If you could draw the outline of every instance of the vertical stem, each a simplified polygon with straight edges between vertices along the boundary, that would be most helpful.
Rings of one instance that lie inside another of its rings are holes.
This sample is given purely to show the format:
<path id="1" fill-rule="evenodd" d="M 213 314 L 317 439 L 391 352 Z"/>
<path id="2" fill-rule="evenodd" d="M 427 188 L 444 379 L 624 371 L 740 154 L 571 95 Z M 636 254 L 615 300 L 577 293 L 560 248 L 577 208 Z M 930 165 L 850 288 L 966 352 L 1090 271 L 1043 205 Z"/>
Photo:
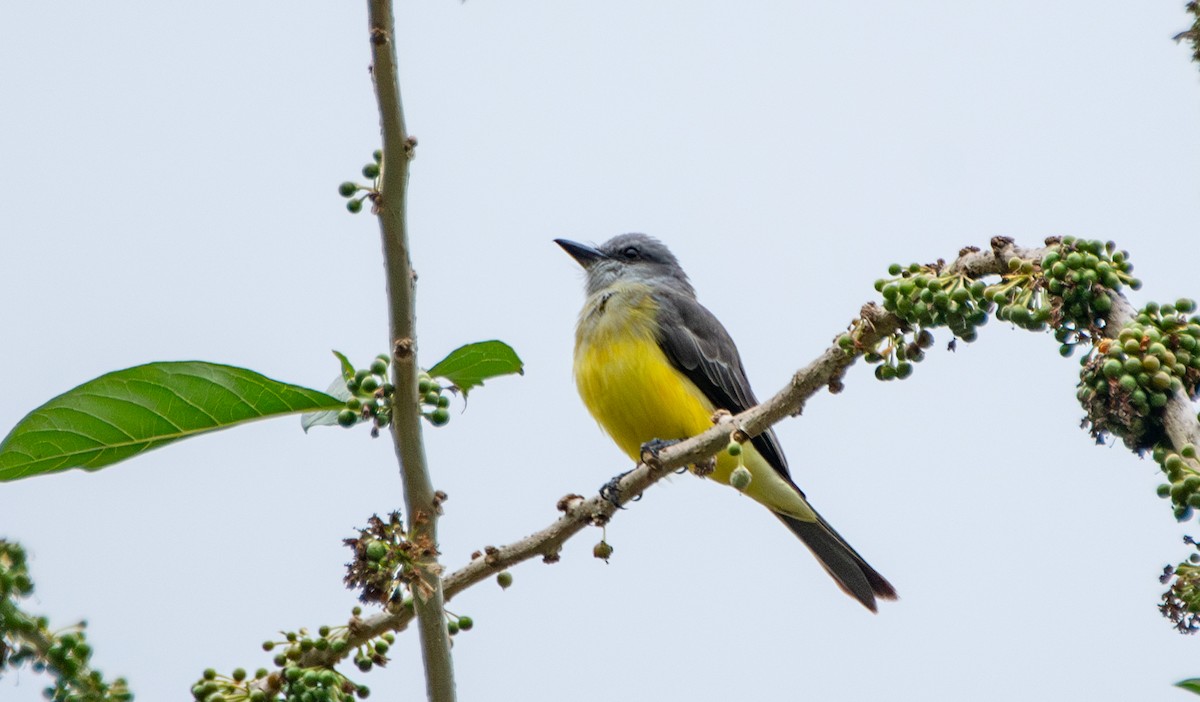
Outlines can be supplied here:
<path id="1" fill-rule="evenodd" d="M 444 601 L 440 567 L 437 560 L 437 526 L 438 510 L 424 452 L 417 398 L 418 369 L 416 355 L 414 275 L 409 254 L 406 218 L 406 190 L 415 141 L 407 135 L 398 84 L 393 10 L 391 0 L 368 0 L 369 24 L 373 74 L 382 127 L 382 170 L 380 194 L 375 206 L 380 223 L 385 264 L 393 358 L 393 401 L 391 431 L 403 481 L 409 539 L 428 555 L 420 562 L 413 591 L 429 700 L 433 702 L 455 702 L 453 668 L 443 607 Z"/>

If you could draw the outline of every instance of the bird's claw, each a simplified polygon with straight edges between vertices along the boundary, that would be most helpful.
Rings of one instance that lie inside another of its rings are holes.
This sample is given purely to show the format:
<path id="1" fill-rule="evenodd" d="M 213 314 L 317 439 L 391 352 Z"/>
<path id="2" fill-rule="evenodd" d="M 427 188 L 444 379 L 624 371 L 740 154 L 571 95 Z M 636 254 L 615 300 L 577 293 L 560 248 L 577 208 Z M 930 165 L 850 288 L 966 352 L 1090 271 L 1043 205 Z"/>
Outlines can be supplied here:
<path id="1" fill-rule="evenodd" d="M 627 471 L 615 476 L 601 487 L 598 494 L 617 509 L 625 509 L 620 503 L 620 483 L 621 479 L 633 471 Z M 634 501 L 640 499 L 640 495 L 634 498 Z"/>
<path id="2" fill-rule="evenodd" d="M 682 441 L 677 439 L 671 440 L 665 440 L 656 438 L 642 444 L 640 448 L 640 455 L 641 461 L 651 468 L 656 469 L 661 468 L 661 461 L 658 456 L 663 450 Z"/>

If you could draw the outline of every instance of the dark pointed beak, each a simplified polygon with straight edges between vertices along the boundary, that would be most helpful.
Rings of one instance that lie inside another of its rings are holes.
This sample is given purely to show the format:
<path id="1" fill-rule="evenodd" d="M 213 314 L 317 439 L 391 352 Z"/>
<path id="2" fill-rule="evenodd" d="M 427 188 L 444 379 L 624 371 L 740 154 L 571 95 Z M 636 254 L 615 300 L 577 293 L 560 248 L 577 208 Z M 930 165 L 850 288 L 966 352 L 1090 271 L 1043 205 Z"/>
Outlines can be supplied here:
<path id="1" fill-rule="evenodd" d="M 564 239 L 553 240 L 578 262 L 582 266 L 586 269 L 599 260 L 607 258 L 606 254 L 592 247 L 572 241 Z"/>

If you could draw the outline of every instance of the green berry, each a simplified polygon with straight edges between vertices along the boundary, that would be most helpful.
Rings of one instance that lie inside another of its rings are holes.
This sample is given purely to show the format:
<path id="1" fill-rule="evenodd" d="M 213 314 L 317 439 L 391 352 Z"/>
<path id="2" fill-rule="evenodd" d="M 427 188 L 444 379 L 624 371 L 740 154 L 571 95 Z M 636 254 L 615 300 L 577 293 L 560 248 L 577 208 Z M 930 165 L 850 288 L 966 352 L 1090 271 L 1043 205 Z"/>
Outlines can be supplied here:
<path id="1" fill-rule="evenodd" d="M 1118 359 L 1110 358 L 1105 361 L 1102 367 L 1102 371 L 1105 377 L 1110 378 L 1115 378 L 1121 375 L 1123 369 L 1123 365 Z"/>
<path id="2" fill-rule="evenodd" d="M 904 379 L 912 375 L 913 369 L 913 364 L 907 361 L 896 364 L 895 377 L 898 379 Z"/>
<path id="3" fill-rule="evenodd" d="M 436 406 L 440 397 L 440 393 L 436 390 L 430 390 L 424 393 L 423 402 L 426 404 Z"/>
<path id="4" fill-rule="evenodd" d="M 497 583 L 501 588 L 506 589 L 512 585 L 513 581 L 513 577 L 510 572 L 506 570 L 497 574 L 496 579 Z"/>
<path id="5" fill-rule="evenodd" d="M 358 213 L 362 210 L 363 204 L 363 199 L 352 199 L 347 202 L 346 207 L 349 212 L 354 213 Z"/>
<path id="6" fill-rule="evenodd" d="M 383 151 L 378 149 L 373 152 L 373 158 L 376 163 L 381 163 L 383 158 Z"/>
<path id="7" fill-rule="evenodd" d="M 371 373 L 378 376 L 386 376 L 389 366 L 388 360 L 381 358 L 376 358 L 371 364 L 370 369 Z"/>
<path id="8" fill-rule="evenodd" d="M 1158 496 L 1162 498 L 1166 498 L 1170 496 L 1171 486 L 1170 484 L 1160 484 L 1157 488 L 1157 492 Z"/>
<path id="9" fill-rule="evenodd" d="M 215 679 L 217 675 L 217 671 L 213 668 L 209 668 L 204 670 L 202 676 L 204 680 L 208 680 L 210 681 Z"/>
<path id="10" fill-rule="evenodd" d="M 367 560 L 373 562 L 377 562 L 383 559 L 388 554 L 388 546 L 381 541 L 377 540 L 372 540 L 367 546 L 365 553 Z"/>
<path id="11" fill-rule="evenodd" d="M 439 407 L 435 409 L 430 413 L 429 418 L 432 424 L 439 427 L 448 423 L 450 419 L 450 414 L 446 408 Z"/>
<path id="12" fill-rule="evenodd" d="M 750 484 L 752 480 L 752 476 L 749 470 L 744 465 L 740 465 L 732 471 L 730 477 L 730 485 L 740 491 L 745 490 Z"/>
<path id="13" fill-rule="evenodd" d="M 731 456 L 739 456 L 742 452 L 742 445 L 736 441 L 732 441 L 727 445 L 726 452 Z"/>
<path id="14" fill-rule="evenodd" d="M 376 375 L 371 374 L 362 379 L 359 384 L 360 392 L 367 394 L 373 394 L 382 385 L 380 380 Z"/>
<path id="15" fill-rule="evenodd" d="M 338 190 L 340 195 L 346 198 L 352 197 L 358 190 L 358 187 L 355 183 L 347 181 L 340 184 Z"/>
<path id="16" fill-rule="evenodd" d="M 449 635 L 453 636 L 459 633 L 459 627 L 457 623 L 453 621 L 447 621 L 447 628 Z"/>
<path id="17" fill-rule="evenodd" d="M 369 179 L 376 179 L 380 174 L 380 164 L 372 163 L 364 165 L 362 172 L 363 176 Z"/>
<path id="18" fill-rule="evenodd" d="M 451 400 L 449 396 L 445 395 L 440 395 L 437 400 L 436 405 L 440 408 L 447 408 L 451 405 Z"/>
<path id="19" fill-rule="evenodd" d="M 337 421 L 340 426 L 348 428 L 354 426 L 357 422 L 359 418 L 358 412 L 348 408 L 340 411 L 337 417 Z"/>
<path id="20" fill-rule="evenodd" d="M 613 552 L 613 547 L 603 540 L 602 540 L 593 547 L 593 555 L 595 558 L 607 561 L 611 556 Z M 462 618 L 460 618 L 458 624 L 461 629 Z M 467 617 L 467 621 L 473 626 L 473 622 Z M 465 628 L 470 628 L 469 626 Z"/>
<path id="21" fill-rule="evenodd" d="M 1195 458 L 1197 454 L 1196 447 L 1192 444 L 1187 444 L 1180 450 L 1181 456 L 1188 458 Z"/>

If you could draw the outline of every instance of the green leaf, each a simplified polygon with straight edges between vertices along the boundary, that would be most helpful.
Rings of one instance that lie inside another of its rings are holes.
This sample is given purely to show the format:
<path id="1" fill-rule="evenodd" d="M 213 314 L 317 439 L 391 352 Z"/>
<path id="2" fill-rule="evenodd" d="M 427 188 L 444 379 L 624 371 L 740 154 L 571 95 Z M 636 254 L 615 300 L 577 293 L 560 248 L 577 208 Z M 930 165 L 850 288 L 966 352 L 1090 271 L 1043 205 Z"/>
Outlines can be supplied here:
<path id="1" fill-rule="evenodd" d="M 512 348 L 500 341 L 493 340 L 468 344 L 455 350 L 428 370 L 429 376 L 447 378 L 466 395 L 471 388 L 482 384 L 484 380 L 503 375 L 516 373 L 523 374 L 523 364 Z"/>
<path id="2" fill-rule="evenodd" d="M 1192 692 L 1200 695 L 1200 678 L 1194 678 L 1185 680 L 1175 683 L 1175 686 Z"/>
<path id="3" fill-rule="evenodd" d="M 301 417 L 302 430 L 306 433 L 314 426 L 329 426 L 338 425 L 338 417 L 341 409 L 345 408 L 345 403 L 353 396 L 346 384 L 347 379 L 340 376 L 334 379 L 326 390 L 327 394 L 342 401 L 342 405 L 336 409 L 311 412 L 305 412 Z M 350 377 L 353 377 L 353 368 Z"/>
<path id="4" fill-rule="evenodd" d="M 344 401 L 314 390 L 276 381 L 244 368 L 194 361 L 152 363 L 109 373 L 87 382 L 55 398 L 26 415 L 0 444 L 0 482 L 78 467 L 95 470 L 183 438 L 263 418 L 340 407 Z"/>
<path id="5" fill-rule="evenodd" d="M 344 354 L 334 349 L 332 352 L 340 362 L 343 377 L 347 382 L 356 376 L 356 370 L 353 365 Z"/>

